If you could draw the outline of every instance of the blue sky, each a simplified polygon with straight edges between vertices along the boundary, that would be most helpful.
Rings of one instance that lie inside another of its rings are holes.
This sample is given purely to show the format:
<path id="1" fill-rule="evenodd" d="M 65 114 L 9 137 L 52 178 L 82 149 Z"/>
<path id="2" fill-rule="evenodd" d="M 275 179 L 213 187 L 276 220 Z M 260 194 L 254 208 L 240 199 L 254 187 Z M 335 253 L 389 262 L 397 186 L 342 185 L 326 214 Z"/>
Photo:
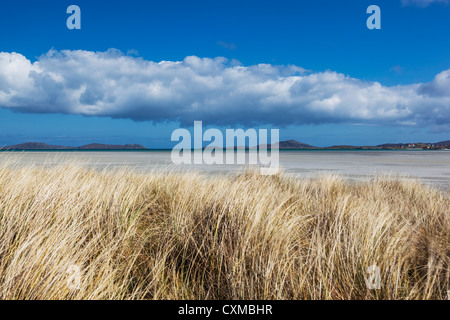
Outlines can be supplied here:
<path id="1" fill-rule="evenodd" d="M 280 128 L 280 139 L 295 139 L 314 145 L 353 144 L 357 145 L 415 141 L 436 142 L 450 138 L 450 1 L 411 0 L 279 1 L 99 1 L 42 1 L 3 0 L 0 7 L 0 77 L 0 145 L 32 141 L 76 145 L 93 142 L 114 143 L 139 143 L 152 148 L 171 147 L 170 134 L 175 128 L 188 126 L 195 120 L 203 120 L 206 125 L 222 128 Z M 368 30 L 366 8 L 372 4 L 381 6 L 382 30 Z M 74 3 L 81 8 L 82 30 L 68 30 L 66 8 Z"/>

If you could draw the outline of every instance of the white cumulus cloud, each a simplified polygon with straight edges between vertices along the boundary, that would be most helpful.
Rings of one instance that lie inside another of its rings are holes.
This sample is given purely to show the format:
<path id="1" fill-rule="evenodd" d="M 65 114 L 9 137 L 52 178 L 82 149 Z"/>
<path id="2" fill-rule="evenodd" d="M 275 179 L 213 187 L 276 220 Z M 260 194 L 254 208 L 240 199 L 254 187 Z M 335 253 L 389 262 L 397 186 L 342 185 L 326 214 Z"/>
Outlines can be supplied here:
<path id="1" fill-rule="evenodd" d="M 32 62 L 20 53 L 0 52 L 0 107 L 22 112 L 75 114 L 133 119 L 139 121 L 149 120 L 157 122 L 170 121 L 179 121 L 192 124 L 193 120 L 201 120 L 208 124 L 231 125 L 271 124 L 280 126 L 292 124 L 346 123 L 429 125 L 450 128 L 450 70 L 443 71 L 430 83 L 386 87 L 377 82 L 368 82 L 330 71 L 313 73 L 297 66 L 280 66 L 265 64 L 247 66 L 219 57 L 213 59 L 190 56 L 181 61 L 167 61 L 155 62 L 124 55 L 119 51 L 93 52 L 80 51 L 51 51 Z"/>

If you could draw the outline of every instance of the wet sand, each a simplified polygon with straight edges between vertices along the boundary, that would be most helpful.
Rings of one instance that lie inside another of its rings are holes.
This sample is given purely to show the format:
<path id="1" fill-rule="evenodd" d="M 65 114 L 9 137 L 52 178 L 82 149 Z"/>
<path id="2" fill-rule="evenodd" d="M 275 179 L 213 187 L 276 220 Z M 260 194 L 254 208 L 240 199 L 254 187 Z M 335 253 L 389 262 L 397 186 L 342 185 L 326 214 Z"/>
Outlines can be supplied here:
<path id="1" fill-rule="evenodd" d="M 443 189 L 450 189 L 450 151 L 329 151 L 318 150 L 314 151 L 280 151 L 280 164 L 285 174 L 302 177 L 316 177 L 322 174 L 337 174 L 347 179 L 358 180 L 366 180 L 378 175 L 387 174 L 398 175 L 406 179 L 415 178 Z M 118 151 L 64 152 L 37 152 L 0 152 L 0 163 L 5 164 L 45 166 L 50 167 L 73 161 L 92 168 L 105 168 L 130 167 L 139 171 L 162 170 L 187 170 L 203 172 L 207 174 L 227 174 L 245 170 L 246 166 L 238 165 L 174 165 L 171 160 L 171 153 L 167 151 Z"/>

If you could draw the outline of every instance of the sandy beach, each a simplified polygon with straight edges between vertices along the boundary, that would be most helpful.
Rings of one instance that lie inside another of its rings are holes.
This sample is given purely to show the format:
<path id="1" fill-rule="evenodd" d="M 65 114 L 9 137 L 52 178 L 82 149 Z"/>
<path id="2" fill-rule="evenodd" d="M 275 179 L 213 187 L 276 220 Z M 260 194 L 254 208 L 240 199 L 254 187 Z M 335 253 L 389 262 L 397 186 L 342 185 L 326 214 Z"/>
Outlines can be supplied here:
<path id="1" fill-rule="evenodd" d="M 346 179 L 353 180 L 368 180 L 378 175 L 395 175 L 405 179 L 417 179 L 442 189 L 450 189 L 450 151 L 337 151 L 280 151 L 280 163 L 283 173 L 288 176 L 309 177 L 317 177 L 321 175 L 336 174 Z M 173 165 L 170 151 L 132 151 L 52 152 L 37 152 L 8 152 L 0 153 L 0 162 L 5 163 L 13 163 L 20 166 L 27 165 L 50 167 L 69 162 L 75 162 L 80 163 L 87 167 L 100 169 L 107 168 L 129 167 L 139 171 L 159 171 L 163 170 L 176 171 L 195 171 L 212 175 L 234 173 L 245 170 L 247 166 L 239 165 Z"/>

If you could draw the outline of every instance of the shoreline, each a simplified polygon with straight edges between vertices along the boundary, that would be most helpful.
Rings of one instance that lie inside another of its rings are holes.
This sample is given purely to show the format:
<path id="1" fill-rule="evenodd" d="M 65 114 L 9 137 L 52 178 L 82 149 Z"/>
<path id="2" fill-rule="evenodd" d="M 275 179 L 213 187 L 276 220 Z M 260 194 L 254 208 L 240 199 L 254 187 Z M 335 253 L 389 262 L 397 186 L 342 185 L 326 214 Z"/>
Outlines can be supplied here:
<path id="1" fill-rule="evenodd" d="M 391 174 L 410 177 L 421 180 L 425 183 L 436 186 L 440 189 L 450 189 L 450 152 L 442 151 L 381 151 L 351 150 L 340 151 L 334 150 L 312 150 L 294 151 L 290 150 L 279 152 L 280 166 L 284 173 L 290 176 L 309 177 L 316 177 L 324 173 L 330 173 L 354 180 L 367 180 L 381 174 Z M 226 173 L 234 173 L 245 170 L 248 165 L 222 165 L 218 164 L 208 165 L 204 164 L 176 165 L 171 161 L 171 152 L 165 151 L 103 151 L 64 151 L 0 152 L 0 163 L 15 163 L 22 166 L 29 165 L 50 167 L 69 162 L 78 162 L 88 167 L 95 168 L 132 168 L 138 171 L 163 171 L 167 169 L 175 171 L 196 171 L 211 175 L 218 175 Z"/>

